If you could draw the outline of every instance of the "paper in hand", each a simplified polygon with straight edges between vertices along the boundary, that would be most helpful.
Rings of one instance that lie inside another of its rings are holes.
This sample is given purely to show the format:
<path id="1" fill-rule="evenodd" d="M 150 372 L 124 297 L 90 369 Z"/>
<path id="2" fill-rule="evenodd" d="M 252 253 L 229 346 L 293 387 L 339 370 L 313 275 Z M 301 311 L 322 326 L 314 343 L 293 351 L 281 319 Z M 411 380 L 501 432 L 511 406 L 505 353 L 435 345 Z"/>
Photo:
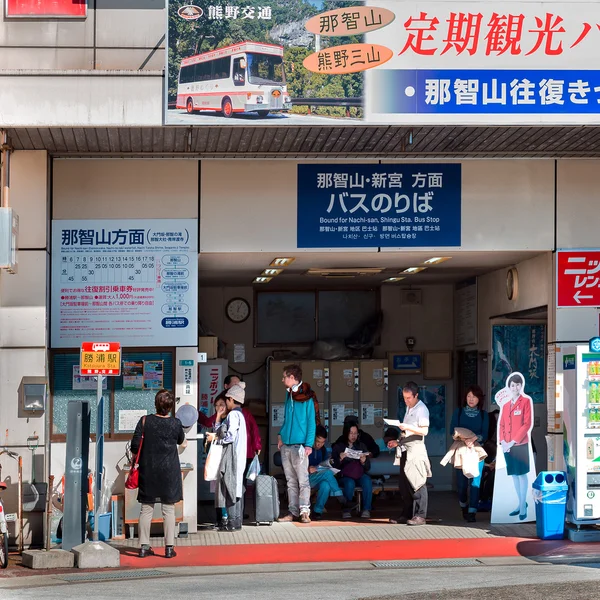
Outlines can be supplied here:
<path id="1" fill-rule="evenodd" d="M 401 423 L 399 420 L 388 419 L 384 418 L 384 423 L 390 426 L 398 428 L 400 427 Z"/>

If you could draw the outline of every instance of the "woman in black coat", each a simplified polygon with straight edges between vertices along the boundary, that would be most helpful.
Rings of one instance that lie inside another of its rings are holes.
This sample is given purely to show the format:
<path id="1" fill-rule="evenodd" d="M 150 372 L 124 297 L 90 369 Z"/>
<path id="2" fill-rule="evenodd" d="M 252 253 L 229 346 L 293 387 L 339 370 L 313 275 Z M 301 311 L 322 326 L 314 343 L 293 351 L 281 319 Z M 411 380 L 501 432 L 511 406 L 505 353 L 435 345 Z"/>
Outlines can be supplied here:
<path id="1" fill-rule="evenodd" d="M 142 505 L 139 519 L 140 557 L 155 554 L 150 545 L 150 528 L 155 503 L 160 503 L 164 522 L 164 533 L 166 545 L 165 558 L 171 558 L 177 555 L 174 550 L 175 522 L 174 504 L 183 499 L 181 471 L 177 445 L 186 446 L 185 434 L 180 420 L 171 416 L 175 402 L 173 392 L 162 389 L 157 392 L 155 399 L 156 414 L 142 417 L 136 427 L 131 445 L 132 456 L 136 456 L 140 445 L 138 502 Z"/>

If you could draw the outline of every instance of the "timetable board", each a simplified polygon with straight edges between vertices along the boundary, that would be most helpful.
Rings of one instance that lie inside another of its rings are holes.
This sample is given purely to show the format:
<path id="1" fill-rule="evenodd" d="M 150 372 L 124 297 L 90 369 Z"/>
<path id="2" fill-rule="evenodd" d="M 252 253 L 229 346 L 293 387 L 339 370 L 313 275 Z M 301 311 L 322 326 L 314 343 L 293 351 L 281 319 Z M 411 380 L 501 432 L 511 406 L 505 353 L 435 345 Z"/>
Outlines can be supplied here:
<path id="1" fill-rule="evenodd" d="M 125 346 L 197 346 L 197 220 L 127 220 L 53 221 L 51 339 L 53 348 L 77 347 L 86 339 L 115 339 Z"/>

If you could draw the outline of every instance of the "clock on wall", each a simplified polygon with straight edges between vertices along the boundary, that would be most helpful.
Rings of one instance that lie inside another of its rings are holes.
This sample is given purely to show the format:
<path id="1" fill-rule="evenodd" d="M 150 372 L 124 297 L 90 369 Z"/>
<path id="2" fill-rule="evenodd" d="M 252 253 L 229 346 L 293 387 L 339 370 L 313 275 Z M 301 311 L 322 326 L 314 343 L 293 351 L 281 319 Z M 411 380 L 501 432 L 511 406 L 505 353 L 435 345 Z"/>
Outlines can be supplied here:
<path id="1" fill-rule="evenodd" d="M 509 269 L 507 273 L 506 286 L 506 291 L 508 300 L 516 300 L 518 293 L 518 274 L 517 269 L 513 267 Z"/>
<path id="2" fill-rule="evenodd" d="M 225 310 L 227 318 L 234 323 L 241 323 L 248 319 L 250 312 L 250 306 L 247 300 L 240 298 L 233 298 L 227 302 Z"/>

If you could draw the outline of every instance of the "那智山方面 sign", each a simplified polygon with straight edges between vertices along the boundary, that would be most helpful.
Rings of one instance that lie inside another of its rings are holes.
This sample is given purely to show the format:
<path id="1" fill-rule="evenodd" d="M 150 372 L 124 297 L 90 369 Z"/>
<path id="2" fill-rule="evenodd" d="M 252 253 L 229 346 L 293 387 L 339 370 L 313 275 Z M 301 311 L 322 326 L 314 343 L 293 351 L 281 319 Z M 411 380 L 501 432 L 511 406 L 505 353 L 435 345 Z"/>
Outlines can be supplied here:
<path id="1" fill-rule="evenodd" d="M 600 72 L 594 59 L 600 39 L 600 2 L 545 0 L 530 3 L 511 0 L 470 1 L 458 0 L 349 2 L 340 7 L 310 0 L 264 2 L 260 4 L 234 0 L 199 6 L 188 0 L 169 0 L 168 77 L 165 121 L 166 125 L 235 124 L 309 125 L 370 123 L 401 124 L 489 124 L 491 116 L 496 124 L 597 123 L 600 112 Z"/>
<path id="2" fill-rule="evenodd" d="M 405 247 L 461 246 L 461 166 L 457 164 L 433 164 L 355 165 L 317 164 L 313 165 L 298 165 L 297 200 L 297 244 L 299 248 Z"/>
<path id="3" fill-rule="evenodd" d="M 89 339 L 113 339 L 128 347 L 165 346 L 193 346 L 197 344 L 197 223 L 196 219 L 166 220 L 99 220 L 53 221 L 52 262 L 51 340 L 52 348 L 72 348 Z"/>

